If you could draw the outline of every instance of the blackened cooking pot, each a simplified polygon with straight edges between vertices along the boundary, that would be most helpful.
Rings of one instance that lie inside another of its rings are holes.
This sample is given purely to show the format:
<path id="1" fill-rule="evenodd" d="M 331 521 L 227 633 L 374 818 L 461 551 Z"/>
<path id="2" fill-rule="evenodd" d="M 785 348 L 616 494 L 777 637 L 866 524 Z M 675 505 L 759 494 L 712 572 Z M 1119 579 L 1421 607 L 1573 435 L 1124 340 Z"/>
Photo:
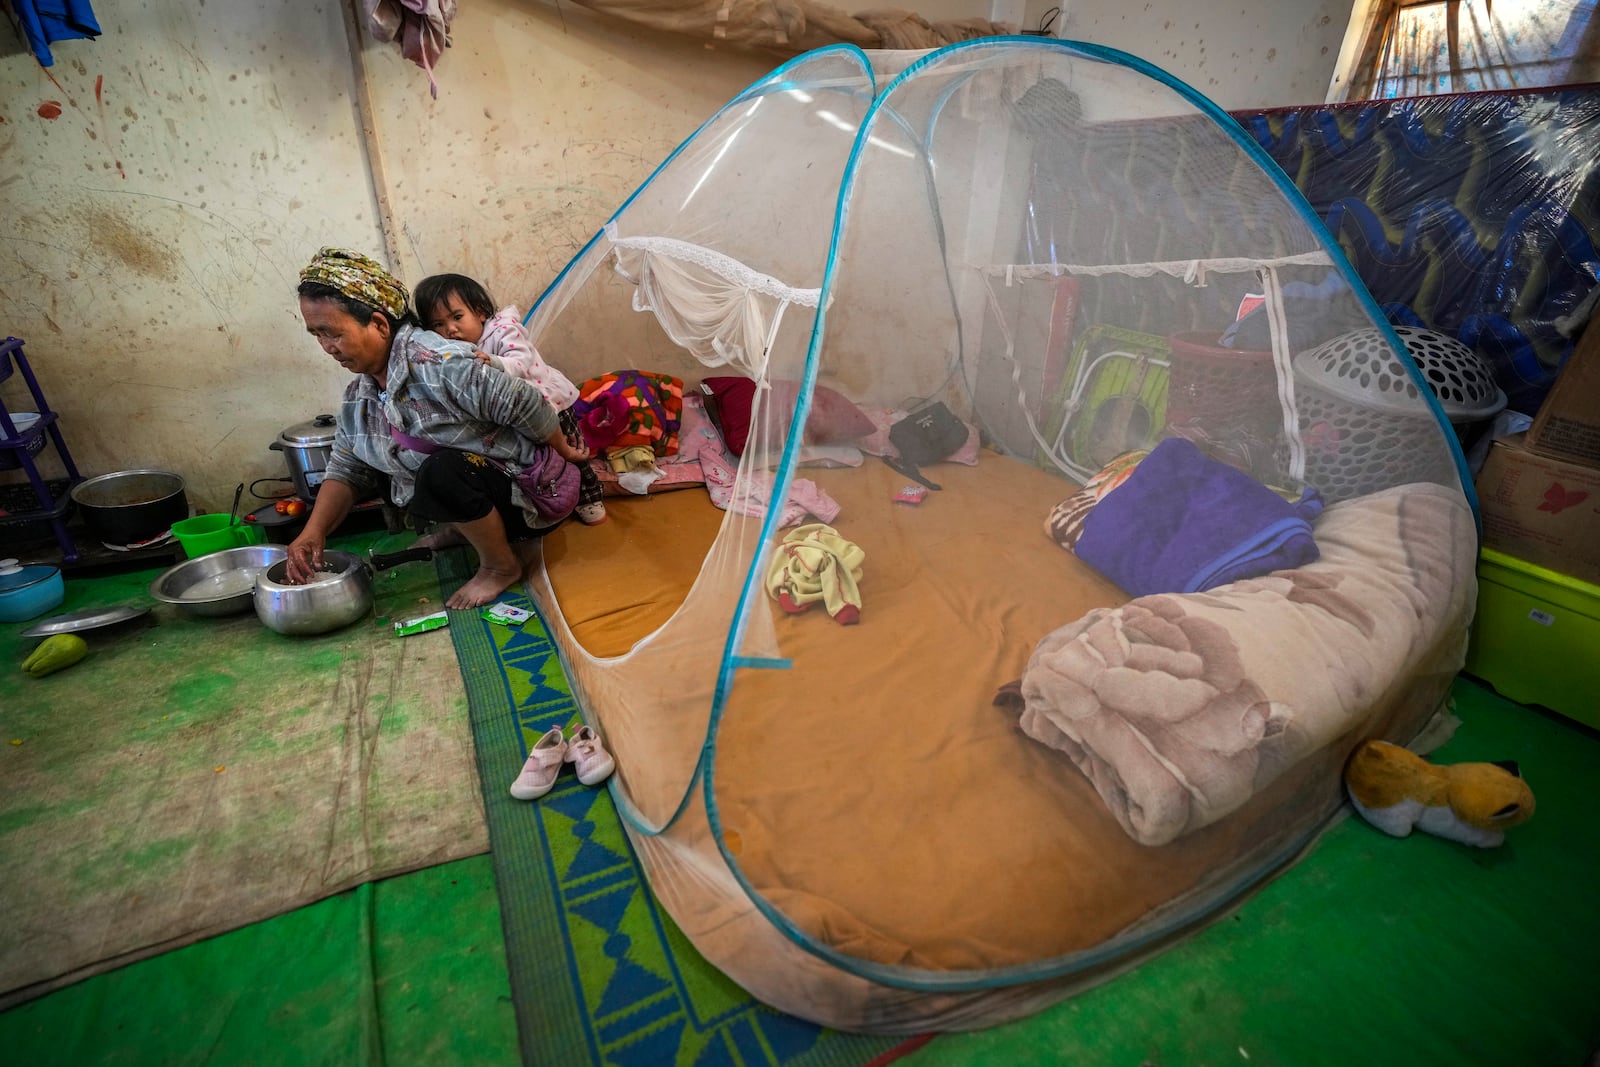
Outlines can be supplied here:
<path id="1" fill-rule="evenodd" d="M 69 493 L 91 534 L 105 544 L 122 546 L 146 541 L 170 529 L 172 524 L 190 516 L 184 481 L 178 474 L 152 469 L 137 469 L 111 473 L 86 480 L 73 487 Z"/>

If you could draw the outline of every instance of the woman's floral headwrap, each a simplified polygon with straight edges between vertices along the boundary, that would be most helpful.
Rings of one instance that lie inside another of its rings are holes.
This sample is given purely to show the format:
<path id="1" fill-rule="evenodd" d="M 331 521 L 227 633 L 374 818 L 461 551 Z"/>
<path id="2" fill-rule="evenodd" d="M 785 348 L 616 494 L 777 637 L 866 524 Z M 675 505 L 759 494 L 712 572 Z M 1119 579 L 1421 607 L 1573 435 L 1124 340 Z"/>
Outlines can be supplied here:
<path id="1" fill-rule="evenodd" d="M 371 258 L 349 250 L 327 246 L 319 251 L 308 266 L 301 271 L 299 280 L 328 286 L 351 298 L 381 310 L 398 320 L 405 315 L 410 293 L 402 283 Z"/>

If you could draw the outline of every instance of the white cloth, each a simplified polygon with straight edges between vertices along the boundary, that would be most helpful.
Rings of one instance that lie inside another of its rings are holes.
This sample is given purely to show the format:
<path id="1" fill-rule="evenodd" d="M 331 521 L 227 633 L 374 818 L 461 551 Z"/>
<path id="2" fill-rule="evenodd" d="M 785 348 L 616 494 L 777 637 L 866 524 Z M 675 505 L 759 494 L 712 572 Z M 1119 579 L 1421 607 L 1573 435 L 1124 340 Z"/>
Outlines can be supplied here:
<path id="1" fill-rule="evenodd" d="M 616 272 L 636 285 L 633 309 L 652 312 L 669 337 L 709 367 L 734 366 L 759 382 L 765 375 L 768 352 L 789 304 L 818 307 L 820 289 L 797 289 L 712 249 L 665 237 L 621 237 L 610 223 L 605 230 L 616 253 Z"/>
<path id="2" fill-rule="evenodd" d="M 617 480 L 619 485 L 629 492 L 638 495 L 648 495 L 650 485 L 665 476 L 660 470 L 649 470 L 629 471 L 618 475 Z"/>

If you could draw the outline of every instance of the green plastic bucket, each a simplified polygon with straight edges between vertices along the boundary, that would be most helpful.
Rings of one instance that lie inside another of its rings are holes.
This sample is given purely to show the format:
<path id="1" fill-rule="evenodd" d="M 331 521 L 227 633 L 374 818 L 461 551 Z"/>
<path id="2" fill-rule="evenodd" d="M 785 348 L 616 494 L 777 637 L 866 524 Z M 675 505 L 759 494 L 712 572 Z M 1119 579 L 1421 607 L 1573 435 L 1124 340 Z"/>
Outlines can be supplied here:
<path id="1" fill-rule="evenodd" d="M 172 530 L 189 559 L 236 547 L 265 543 L 264 530 L 239 522 L 230 523 L 229 514 L 204 514 L 173 523 Z"/>

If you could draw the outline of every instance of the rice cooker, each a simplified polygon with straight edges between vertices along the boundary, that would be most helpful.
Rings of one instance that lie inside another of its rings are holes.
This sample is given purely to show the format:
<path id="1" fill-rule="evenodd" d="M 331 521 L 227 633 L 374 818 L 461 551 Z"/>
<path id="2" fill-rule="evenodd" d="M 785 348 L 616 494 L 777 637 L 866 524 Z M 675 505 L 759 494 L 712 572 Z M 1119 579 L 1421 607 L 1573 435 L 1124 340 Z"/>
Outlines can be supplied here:
<path id="1" fill-rule="evenodd" d="M 284 455 L 297 496 L 308 501 L 314 500 L 317 492 L 326 475 L 326 469 L 330 459 L 335 435 L 335 417 L 330 414 L 319 414 L 310 420 L 284 429 L 276 440 L 269 445 L 270 450 L 281 451 Z"/>

